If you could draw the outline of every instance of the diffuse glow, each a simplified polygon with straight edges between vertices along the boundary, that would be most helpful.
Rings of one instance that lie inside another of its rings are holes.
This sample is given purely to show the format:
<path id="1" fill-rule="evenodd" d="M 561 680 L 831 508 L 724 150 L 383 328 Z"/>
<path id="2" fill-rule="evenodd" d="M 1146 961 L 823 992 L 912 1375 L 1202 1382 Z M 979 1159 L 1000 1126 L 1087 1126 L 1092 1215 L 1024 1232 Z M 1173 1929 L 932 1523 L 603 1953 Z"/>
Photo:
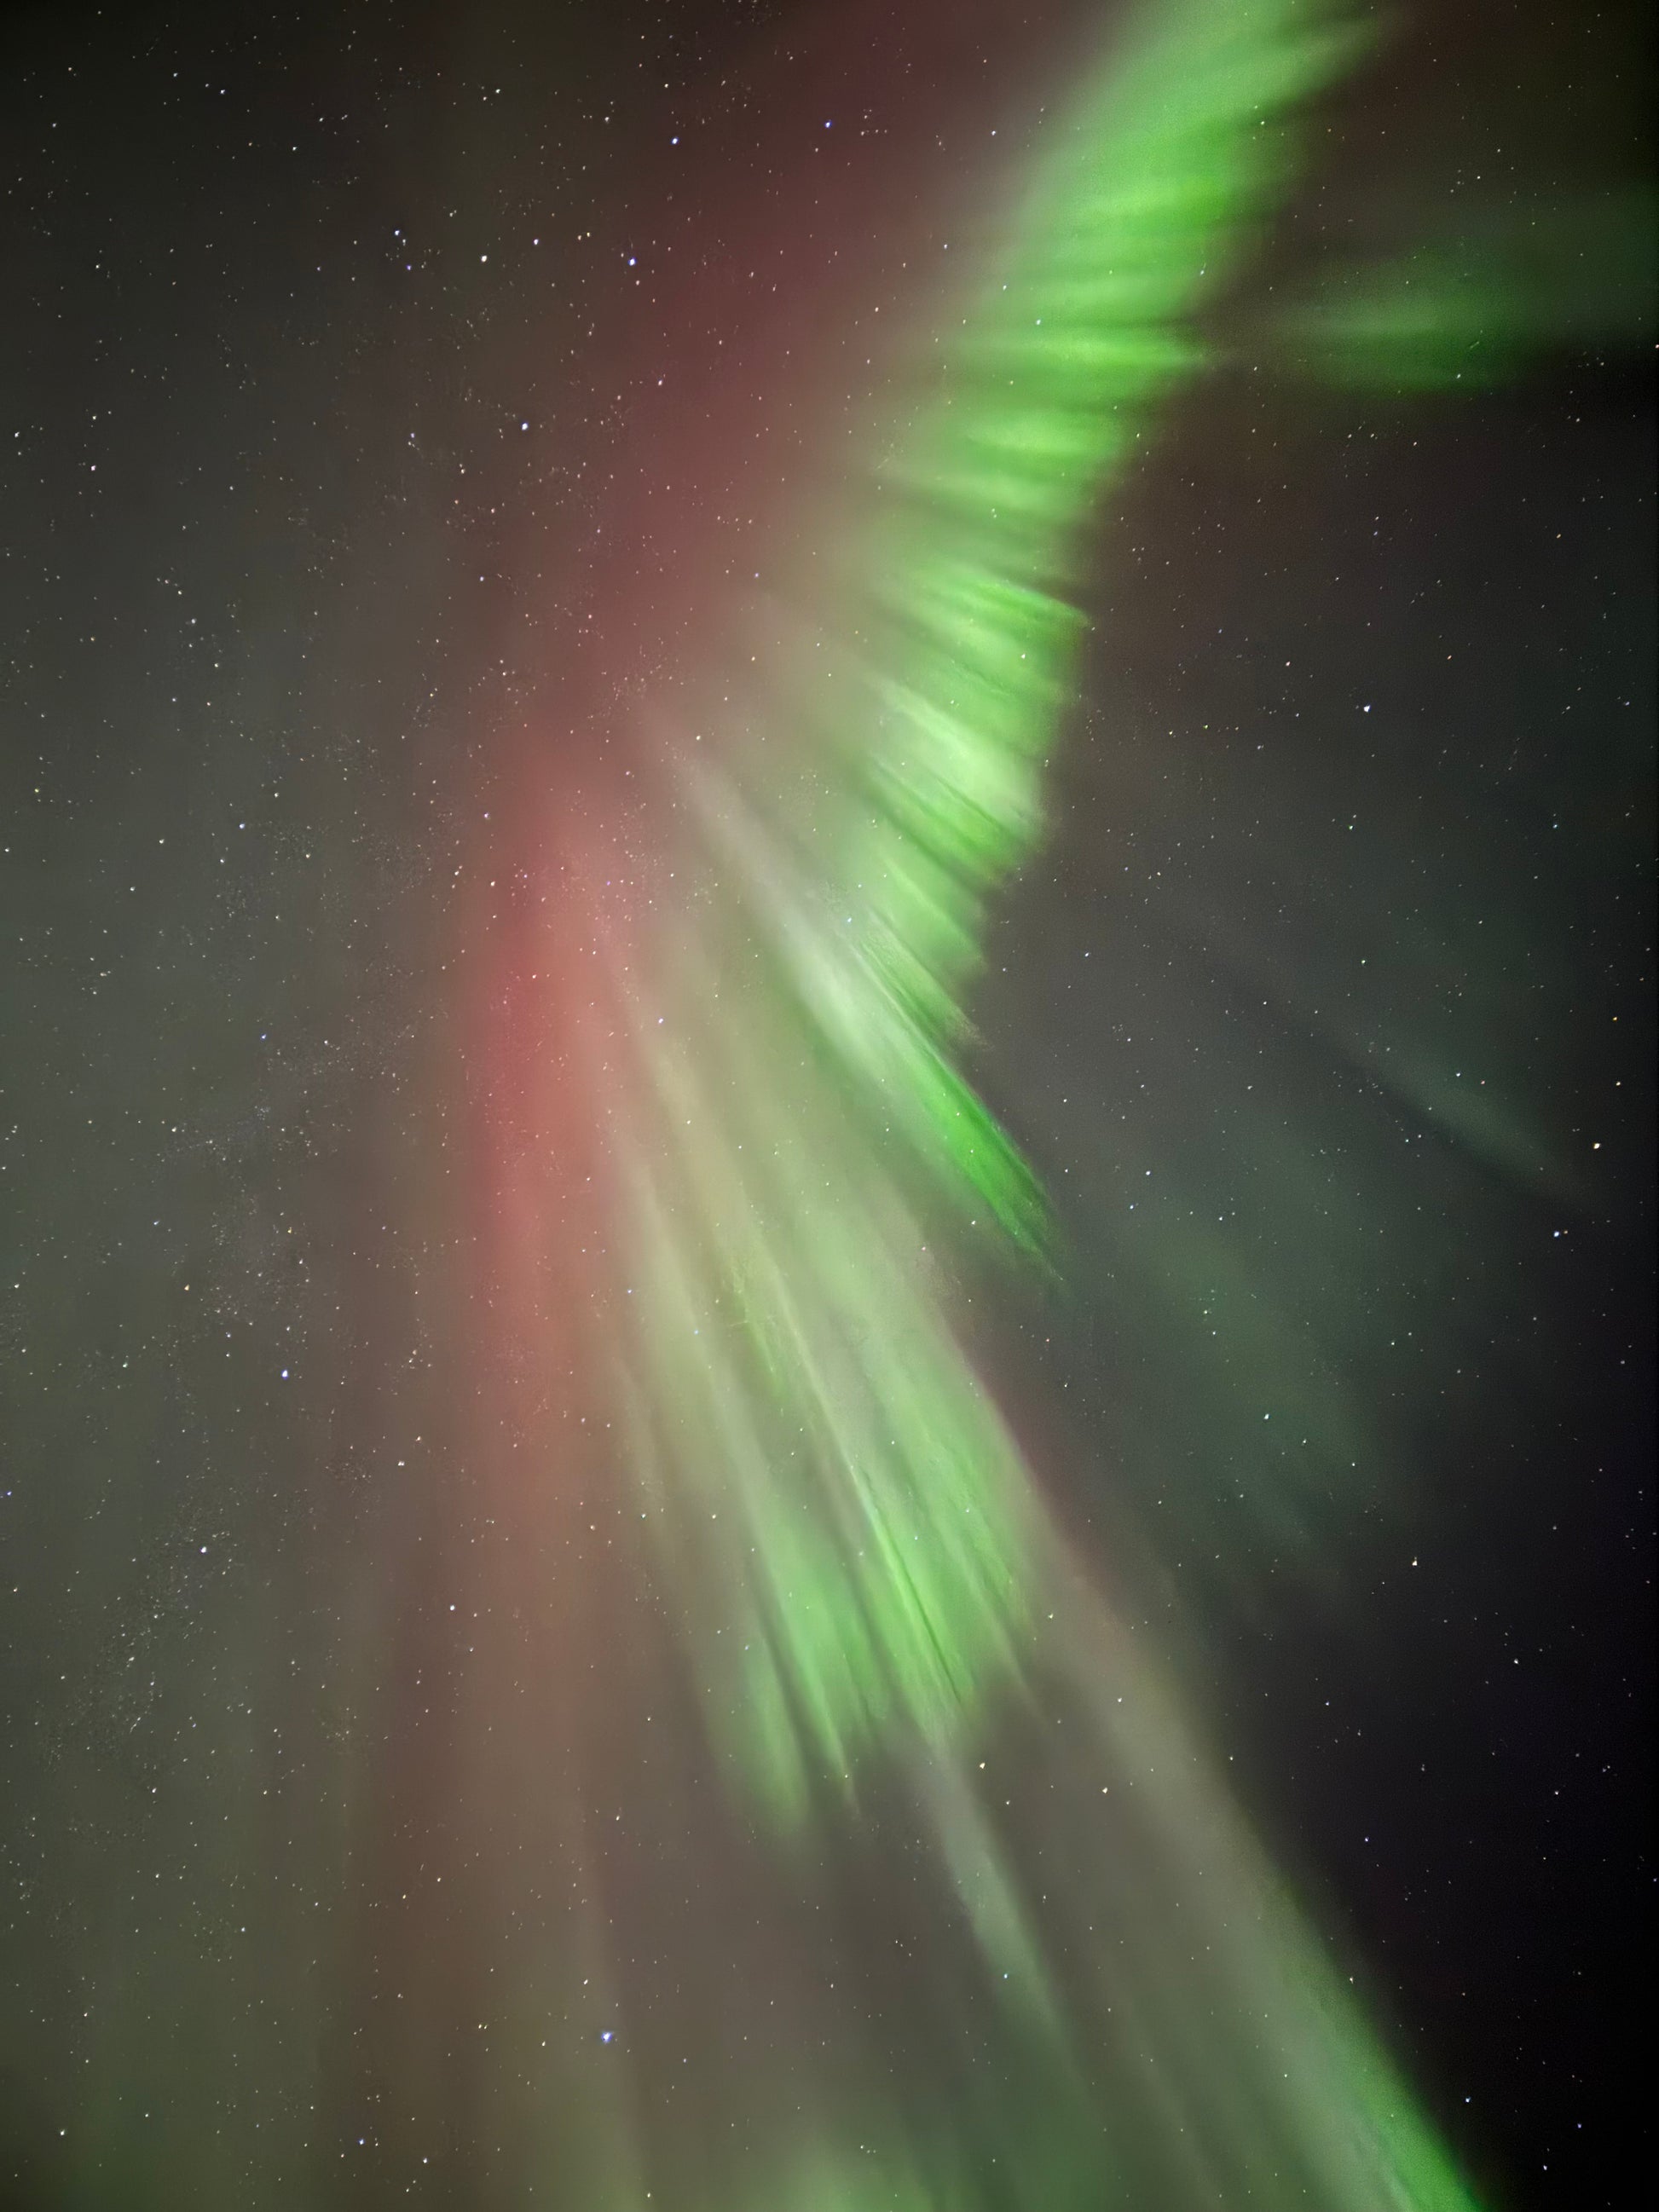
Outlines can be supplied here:
<path id="1" fill-rule="evenodd" d="M 1316 295 L 1282 316 L 1273 335 L 1273 346 L 1305 371 L 1336 386 L 1412 392 L 1474 392 L 1499 384 L 1534 358 L 1552 351 L 1632 350 L 1652 342 L 1659 307 L 1653 271 L 1659 238 L 1659 207 L 1651 185 L 1536 205 L 1507 202 L 1498 210 L 1464 216 L 1455 233 L 1441 228 L 1395 261 L 1328 276 Z"/>

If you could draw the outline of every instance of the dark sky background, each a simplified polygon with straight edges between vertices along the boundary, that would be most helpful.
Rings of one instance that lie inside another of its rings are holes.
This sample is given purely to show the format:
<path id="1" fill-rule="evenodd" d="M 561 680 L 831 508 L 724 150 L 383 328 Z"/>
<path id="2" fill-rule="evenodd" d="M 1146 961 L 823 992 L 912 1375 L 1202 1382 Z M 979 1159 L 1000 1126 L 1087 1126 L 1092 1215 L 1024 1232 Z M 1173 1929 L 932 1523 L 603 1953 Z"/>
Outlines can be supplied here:
<path id="1" fill-rule="evenodd" d="M 507 1436 L 524 1380 L 491 1332 L 478 1237 L 490 1072 L 475 1048 L 533 806 L 605 823 L 639 804 L 629 727 L 723 581 L 766 544 L 767 488 L 843 436 L 882 374 L 874 313 L 903 314 L 907 242 L 995 187 L 989 131 L 1014 131 L 1073 33 L 1074 9 L 482 5 L 10 9 L 0 47 L 0 942 L 4 1771 L 0 1805 L 0 2203 L 21 2209 L 402 2203 L 404 2112 L 443 2108 L 446 2203 L 521 2203 L 483 2147 L 492 1948 L 508 1862 L 473 1741 L 499 1682 L 465 1624 L 538 1601 Z M 987 1346 L 1067 1517 L 1157 1623 L 1281 1864 L 1369 1979 L 1377 2014 L 1495 2207 L 1613 2207 L 1650 2163 L 1653 915 L 1653 405 L 1646 359 L 1542 349 L 1497 392 L 1407 399 L 1322 391 L 1220 328 L 1218 366 L 1188 391 L 1098 535 L 1084 693 L 1058 761 L 1057 835 L 1000 915 L 981 1004 L 980 1079 L 1060 1197 L 1072 1293 L 1008 1293 Z M 1648 54 L 1631 10 L 1424 9 L 1322 115 L 1309 173 L 1252 280 L 1261 300 L 1331 253 L 1401 251 L 1430 221 L 1639 179 Z M 604 1534 L 614 1484 L 594 1447 L 539 1544 L 582 1597 L 546 1698 L 604 1776 L 612 1711 L 658 1664 L 635 1565 Z M 480 2021 L 460 2068 L 380 2026 L 384 1978 L 410 1959 L 428 2022 Z M 446 1867 L 453 1917 L 398 1922 L 411 1883 Z M 678 1895 L 717 1918 L 721 1871 L 691 1867 Z M 580 2062 L 546 2094 L 587 2096 Z"/>

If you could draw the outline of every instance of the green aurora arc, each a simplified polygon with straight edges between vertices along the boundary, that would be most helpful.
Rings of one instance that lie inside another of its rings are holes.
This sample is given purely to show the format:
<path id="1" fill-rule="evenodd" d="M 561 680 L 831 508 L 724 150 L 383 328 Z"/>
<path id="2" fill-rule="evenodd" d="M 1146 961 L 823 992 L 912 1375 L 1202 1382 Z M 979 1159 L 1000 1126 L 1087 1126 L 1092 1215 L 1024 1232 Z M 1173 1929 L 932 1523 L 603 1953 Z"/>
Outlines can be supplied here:
<path id="1" fill-rule="evenodd" d="M 908 404 L 872 430 L 864 489 L 827 503 L 823 568 L 755 621 L 699 722 L 720 740 L 678 747 L 682 898 L 644 941 L 614 939 L 606 988 L 614 1029 L 600 1087 L 623 1218 L 627 1323 L 597 1355 L 614 1361 L 630 1462 L 722 1769 L 811 1899 L 815 1838 L 831 1828 L 856 1843 L 872 1806 L 903 1807 L 934 1909 L 972 1935 L 973 1979 L 933 1992 L 937 2048 L 890 2046 L 850 2009 L 774 2150 L 723 2202 L 806 2212 L 1304 2205 L 1326 2212 L 1451 2212 L 1473 2202 L 1356 1999 L 1250 1835 L 1200 1736 L 1061 1535 L 966 1344 L 959 1272 L 987 1255 L 1051 1266 L 1043 1194 L 961 1069 L 988 900 L 1042 840 L 1044 770 L 1069 698 L 1082 621 L 1073 604 L 1084 532 L 1155 429 L 1158 406 L 1202 362 L 1188 319 L 1224 283 L 1294 168 L 1297 106 L 1340 76 L 1366 41 L 1345 14 L 1285 0 L 1158 6 L 1100 55 L 1042 141 L 999 242 L 902 382 Z M 1009 1767 L 1048 1813 L 1019 1834 L 1002 1816 Z"/>

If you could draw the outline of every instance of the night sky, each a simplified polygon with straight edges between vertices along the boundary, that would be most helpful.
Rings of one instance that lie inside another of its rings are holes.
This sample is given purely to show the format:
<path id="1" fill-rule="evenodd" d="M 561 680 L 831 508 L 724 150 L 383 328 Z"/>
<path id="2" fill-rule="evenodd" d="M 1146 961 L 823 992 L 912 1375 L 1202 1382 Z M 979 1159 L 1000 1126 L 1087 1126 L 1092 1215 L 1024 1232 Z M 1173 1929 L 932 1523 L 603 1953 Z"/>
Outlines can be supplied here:
<path id="1" fill-rule="evenodd" d="M 625 876 L 673 932 L 664 719 L 726 699 L 738 595 L 810 570 L 812 520 L 848 481 L 945 256 L 969 255 L 1106 15 L 981 5 L 475 4 L 11 9 L 0 34 L 0 2203 L 33 2212 L 380 2206 L 1032 2211 L 1043 2199 L 992 2169 L 997 2100 L 935 2051 L 968 1944 L 878 1786 L 858 1824 L 770 1843 L 720 1778 L 674 1623 L 696 1612 L 680 1571 L 639 1535 L 611 1369 L 568 1318 L 619 1294 L 607 1181 L 614 1124 L 570 1044 L 592 914 Z M 1468 389 L 1368 389 L 1299 358 L 1274 317 L 1336 270 L 1407 255 L 1425 234 L 1594 209 L 1647 178 L 1641 12 L 1411 9 L 1313 104 L 1299 173 L 1206 311 L 1202 371 L 1091 517 L 1076 697 L 1060 718 L 1044 842 L 992 908 L 968 1073 L 1030 1159 L 1055 1212 L 1049 1271 L 979 1262 L 967 1240 L 947 1264 L 959 1322 L 1060 1528 L 1156 1654 L 1290 1891 L 1491 2212 L 1629 2203 L 1651 2159 L 1654 422 L 1649 343 L 1583 342 L 1537 317 L 1503 373 Z M 838 2033 L 799 1912 L 836 1941 L 896 2114 L 958 2142 L 958 2197 L 770 2185 L 773 2115 L 810 2102 L 814 2057 Z M 532 1127 L 556 1180 L 528 1194 Z"/>

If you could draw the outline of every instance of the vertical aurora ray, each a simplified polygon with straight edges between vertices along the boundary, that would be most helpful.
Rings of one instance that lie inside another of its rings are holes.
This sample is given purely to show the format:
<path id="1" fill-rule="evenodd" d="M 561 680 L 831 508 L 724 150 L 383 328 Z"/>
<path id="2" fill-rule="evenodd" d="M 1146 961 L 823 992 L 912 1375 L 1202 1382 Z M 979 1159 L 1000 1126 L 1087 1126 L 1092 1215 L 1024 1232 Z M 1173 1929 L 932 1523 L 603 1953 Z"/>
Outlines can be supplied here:
<path id="1" fill-rule="evenodd" d="M 964 1341 L 959 1270 L 988 1249 L 1041 1258 L 1045 1206 L 1029 1169 L 961 1070 L 988 899 L 1042 840 L 1045 762 L 1059 738 L 1082 623 L 1071 601 L 1080 534 L 1156 425 L 1158 405 L 1200 362 L 1188 316 L 1227 275 L 1290 171 L 1296 106 L 1340 73 L 1360 40 L 1338 10 L 1273 3 L 1160 7 L 1109 49 L 1052 123 L 1012 218 L 872 447 L 866 482 L 825 525 L 825 559 L 779 648 L 775 608 L 708 689 L 724 743 L 679 748 L 674 910 L 609 949 L 595 1070 L 622 1223 L 623 1323 L 606 1340 L 641 1509 L 728 1787 L 761 1814 L 778 1861 L 801 1872 L 831 1832 L 872 1852 L 898 1822 L 929 1903 L 907 1926 L 930 2043 L 907 2042 L 902 2008 L 845 1996 L 817 2091 L 723 2201 L 793 2208 L 1318 2205 L 1325 2212 L 1452 2212 L 1470 2200 L 1145 1655 L 1071 1555 Z M 931 1940 L 947 1926 L 969 1931 L 970 1978 Z M 1022 1774 L 1020 1816 L 999 1777 Z"/>

